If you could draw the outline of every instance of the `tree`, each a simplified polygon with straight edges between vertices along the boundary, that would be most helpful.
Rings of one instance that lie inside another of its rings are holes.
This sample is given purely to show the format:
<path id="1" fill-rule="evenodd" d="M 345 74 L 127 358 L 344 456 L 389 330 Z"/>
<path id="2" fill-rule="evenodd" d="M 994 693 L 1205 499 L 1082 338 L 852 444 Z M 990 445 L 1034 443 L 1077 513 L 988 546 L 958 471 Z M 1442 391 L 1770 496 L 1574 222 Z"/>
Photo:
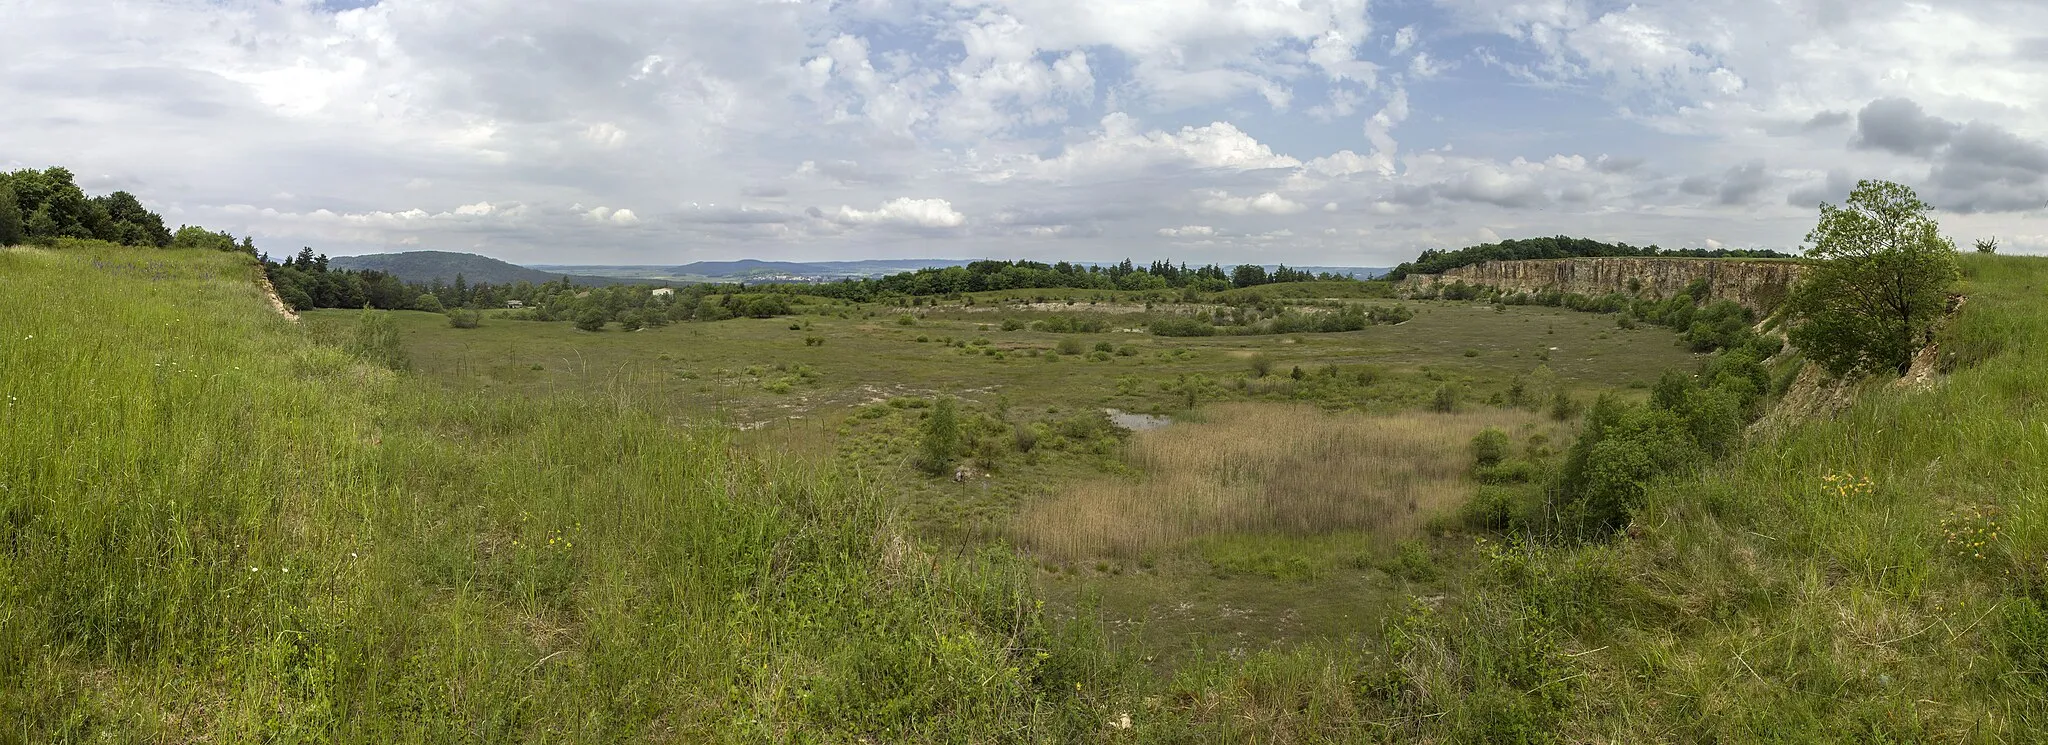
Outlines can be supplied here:
<path id="1" fill-rule="evenodd" d="M 15 193 L 6 183 L 0 183 L 0 246 L 6 246 L 20 243 L 26 237 L 24 219 L 19 207 Z"/>
<path id="2" fill-rule="evenodd" d="M 1909 188 L 1889 181 L 1862 180 L 1842 207 L 1822 203 L 1818 225 L 1808 235 L 1810 272 L 1793 295 L 1791 308 L 1799 323 L 1789 332 L 1793 343 L 1838 376 L 1888 369 L 1904 372 L 1916 350 L 1927 342 L 1933 324 L 1946 309 L 1949 289 L 1959 277 L 1955 245 L 1940 235 L 1937 222 L 1927 214 L 1932 210 Z"/>
<path id="3" fill-rule="evenodd" d="M 930 474 L 941 474 L 951 466 L 959 447 L 960 436 L 956 402 L 951 397 L 941 397 L 925 418 L 920 446 L 920 466 Z"/>
<path id="4" fill-rule="evenodd" d="M 592 332 L 602 331 L 608 320 L 602 310 L 595 308 L 590 308 L 582 311 L 576 318 L 575 323 L 576 327 L 582 330 Z"/>
<path id="5" fill-rule="evenodd" d="M 1992 254 L 1996 253 L 1998 245 L 1998 240 L 1995 236 L 1987 239 L 1979 239 L 1974 242 L 1975 251 L 1982 254 Z"/>

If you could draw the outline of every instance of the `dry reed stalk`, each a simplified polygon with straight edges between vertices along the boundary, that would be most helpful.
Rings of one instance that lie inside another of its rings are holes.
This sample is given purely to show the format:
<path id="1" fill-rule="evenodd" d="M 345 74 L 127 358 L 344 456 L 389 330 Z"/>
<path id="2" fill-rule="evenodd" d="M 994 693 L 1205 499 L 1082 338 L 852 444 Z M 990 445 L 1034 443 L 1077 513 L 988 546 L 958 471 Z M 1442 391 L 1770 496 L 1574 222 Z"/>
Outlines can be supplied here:
<path id="1" fill-rule="evenodd" d="M 1199 538 L 1235 533 L 1310 535 L 1365 529 L 1394 540 L 1412 533 L 1428 515 L 1459 502 L 1467 493 L 1468 441 L 1486 426 L 1513 429 L 1531 420 L 1525 411 L 1485 410 L 1457 414 L 1413 413 L 1390 416 L 1324 413 L 1313 406 L 1234 403 L 1209 408 L 1203 424 L 1178 425 L 1140 434 L 1126 456 L 1143 478 L 1092 480 L 1028 507 L 1016 523 L 1021 544 L 1069 560 L 1101 556 L 1127 558 L 1173 549 Z"/>

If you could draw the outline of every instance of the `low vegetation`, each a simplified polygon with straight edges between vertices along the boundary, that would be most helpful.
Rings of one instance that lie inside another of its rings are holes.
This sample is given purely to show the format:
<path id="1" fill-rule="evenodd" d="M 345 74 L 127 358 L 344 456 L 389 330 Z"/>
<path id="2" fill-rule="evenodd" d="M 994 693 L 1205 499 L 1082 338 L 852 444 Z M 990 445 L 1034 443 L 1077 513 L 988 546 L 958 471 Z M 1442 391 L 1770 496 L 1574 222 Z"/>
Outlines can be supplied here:
<path id="1" fill-rule="evenodd" d="M 126 248 L 70 236 L 0 254 L 0 589 L 0 731 L 19 741 L 1044 742 L 2029 742 L 2048 719 L 2048 432 L 2039 381 L 2048 377 L 2048 260 L 1981 253 L 1958 257 L 1930 223 L 1897 233 L 1859 229 L 1855 211 L 1925 215 L 1910 193 L 1868 183 L 1846 207 L 1823 211 L 1822 280 L 1764 319 L 1694 287 L 1676 296 L 1520 294 L 1454 284 L 1400 303 L 1405 322 L 1253 334 L 1224 329 L 1377 312 L 1386 284 L 1323 279 L 1202 290 L 1197 269 L 1177 288 L 1097 286 L 830 298 L 777 289 L 556 288 L 525 309 L 475 309 L 494 289 L 427 287 L 439 310 L 324 310 L 292 322 L 269 310 L 255 256 L 236 247 Z M 1896 266 L 1915 267 L 1908 329 L 1791 346 L 1858 311 L 1856 283 Z M 1210 327 L 1208 337 L 1139 332 L 1173 316 Z M 1918 352 L 1912 378 L 1896 377 L 1900 343 Z"/>
<path id="2" fill-rule="evenodd" d="M 1200 423 L 1176 425 L 1140 435 L 1126 457 L 1134 475 L 1091 479 L 1027 507 L 1016 522 L 1019 544 L 1065 561 L 1169 554 L 1204 538 L 1238 535 L 1319 535 L 1337 532 L 1364 532 L 1389 543 L 1413 537 L 1424 520 L 1464 501 L 1470 462 L 1461 445 L 1486 428 L 1533 429 L 1532 418 L 1521 412 L 1496 410 L 1444 416 L 1425 414 L 1374 416 L 1355 414 L 1329 415 L 1313 407 L 1235 403 L 1203 409 Z"/>

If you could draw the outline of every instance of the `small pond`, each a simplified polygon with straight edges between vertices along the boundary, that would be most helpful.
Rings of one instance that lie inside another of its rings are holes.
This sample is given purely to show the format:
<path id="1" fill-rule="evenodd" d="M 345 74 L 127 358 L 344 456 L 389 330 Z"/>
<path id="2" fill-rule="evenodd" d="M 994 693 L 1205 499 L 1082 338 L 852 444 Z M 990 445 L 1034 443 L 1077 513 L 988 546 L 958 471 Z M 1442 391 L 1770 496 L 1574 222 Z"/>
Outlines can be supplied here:
<path id="1" fill-rule="evenodd" d="M 1127 412 L 1111 408 L 1104 410 L 1117 426 L 1136 432 L 1145 431 L 1164 427 L 1172 423 L 1171 417 Z"/>

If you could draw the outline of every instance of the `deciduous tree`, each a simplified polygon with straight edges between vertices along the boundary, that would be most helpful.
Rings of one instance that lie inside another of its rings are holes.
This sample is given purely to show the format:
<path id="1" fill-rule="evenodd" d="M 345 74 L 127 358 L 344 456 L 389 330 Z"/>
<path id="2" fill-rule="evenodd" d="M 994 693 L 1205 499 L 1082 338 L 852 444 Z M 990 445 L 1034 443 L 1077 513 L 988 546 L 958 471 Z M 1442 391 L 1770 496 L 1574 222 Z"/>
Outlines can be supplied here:
<path id="1" fill-rule="evenodd" d="M 1811 268 L 1792 299 L 1792 309 L 1799 321 L 1789 334 L 1794 344 L 1838 376 L 1894 369 L 1903 372 L 1917 349 L 1927 343 L 1932 325 L 1946 310 L 1949 290 L 1959 277 L 1956 247 L 1940 231 L 1929 206 L 1908 187 L 1891 182 L 1867 180 L 1860 183 L 1843 206 L 1822 203 L 1818 225 L 1809 233 Z"/>

